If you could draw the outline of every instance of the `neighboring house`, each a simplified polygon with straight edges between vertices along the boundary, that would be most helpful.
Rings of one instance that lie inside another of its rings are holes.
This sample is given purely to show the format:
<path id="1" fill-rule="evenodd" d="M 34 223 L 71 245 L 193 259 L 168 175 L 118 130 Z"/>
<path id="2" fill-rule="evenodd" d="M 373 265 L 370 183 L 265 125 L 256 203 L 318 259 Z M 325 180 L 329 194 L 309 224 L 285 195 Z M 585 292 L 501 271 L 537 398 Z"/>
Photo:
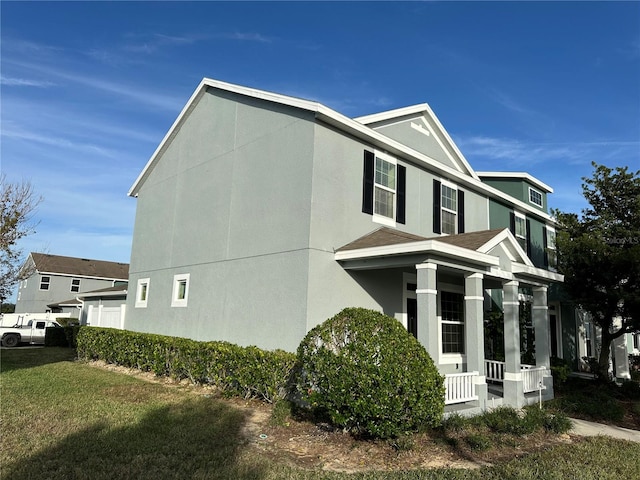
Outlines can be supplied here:
<path id="1" fill-rule="evenodd" d="M 547 297 L 548 287 L 564 278 L 547 267 L 554 223 L 546 208 L 550 188 L 527 174 L 512 174 L 507 180 L 533 189 L 507 193 L 498 188 L 502 174 L 479 174 L 474 171 L 426 103 L 360 118 L 351 119 L 318 103 L 207 79 L 199 86 L 129 191 L 137 200 L 125 328 L 140 331 L 293 351 L 309 330 L 349 305 L 377 309 L 397 319 L 426 347 L 441 372 L 447 376 L 447 403 L 471 411 L 502 403 L 518 406 L 537 401 L 540 386 L 546 399 L 553 396 L 549 365 L 552 344 Z M 504 361 L 485 359 L 484 316 L 493 305 L 504 310 Z M 521 337 L 535 333 L 534 366 L 521 363 Z M 528 302 L 531 312 L 525 333 L 520 331 L 519 311 L 522 301 Z"/>
<path id="2" fill-rule="evenodd" d="M 82 312 L 80 318 L 80 323 L 84 325 L 123 329 L 126 309 L 126 300 L 128 289 L 127 284 L 124 284 L 116 286 L 97 290 L 80 294 L 76 297 L 82 302 Z"/>
<path id="3" fill-rule="evenodd" d="M 128 281 L 129 264 L 45 254 L 32 252 L 21 269 L 28 274 L 26 278 L 20 281 L 17 292 L 16 313 L 29 313 L 50 312 L 67 313 L 75 309 L 75 318 L 79 313 L 79 303 L 76 299 L 78 293 L 114 286 Z M 61 302 L 64 298 L 71 300 Z"/>

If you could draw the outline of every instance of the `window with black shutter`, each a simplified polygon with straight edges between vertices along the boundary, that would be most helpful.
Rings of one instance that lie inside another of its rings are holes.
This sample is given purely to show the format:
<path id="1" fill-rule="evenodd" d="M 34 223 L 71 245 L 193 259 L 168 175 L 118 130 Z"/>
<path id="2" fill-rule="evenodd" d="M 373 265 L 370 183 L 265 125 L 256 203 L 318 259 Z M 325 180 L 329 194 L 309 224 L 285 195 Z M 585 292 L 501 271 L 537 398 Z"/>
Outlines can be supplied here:
<path id="1" fill-rule="evenodd" d="M 365 150 L 364 155 L 362 212 L 381 219 L 385 218 L 404 224 L 406 220 L 406 167 L 397 164 L 396 159 L 381 152 L 373 152 Z"/>

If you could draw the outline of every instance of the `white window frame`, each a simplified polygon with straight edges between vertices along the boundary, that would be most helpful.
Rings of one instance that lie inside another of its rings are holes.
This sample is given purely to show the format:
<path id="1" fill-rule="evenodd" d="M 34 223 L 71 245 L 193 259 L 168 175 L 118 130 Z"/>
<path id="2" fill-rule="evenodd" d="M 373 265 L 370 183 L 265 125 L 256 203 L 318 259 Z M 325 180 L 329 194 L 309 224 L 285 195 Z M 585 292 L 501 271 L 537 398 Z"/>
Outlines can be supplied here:
<path id="1" fill-rule="evenodd" d="M 137 281 L 135 308 L 146 308 L 148 303 L 150 279 L 148 278 L 142 278 Z M 143 291 L 145 294 L 143 300 L 142 296 Z"/>
<path id="2" fill-rule="evenodd" d="M 449 235 L 449 234 L 453 235 L 458 233 L 458 187 L 454 184 L 445 180 L 441 179 L 440 198 L 441 211 L 440 220 L 440 225 L 442 234 Z M 444 189 L 445 187 L 450 189 L 454 191 L 453 197 L 455 202 L 455 210 L 448 208 L 444 206 Z M 446 212 L 454 215 L 454 229 L 453 233 L 445 232 L 443 227 L 444 223 L 444 213 Z"/>
<path id="3" fill-rule="evenodd" d="M 544 203 L 543 196 L 542 192 L 539 191 L 531 187 L 528 187 L 528 189 L 529 203 L 530 203 L 542 208 Z M 540 203 L 534 201 L 532 197 L 532 193 L 533 193 L 537 194 L 540 198 Z"/>
<path id="4" fill-rule="evenodd" d="M 40 281 L 39 290 L 46 291 L 50 290 L 51 280 L 51 276 L 47 275 L 43 275 L 40 277 Z M 43 285 L 45 285 L 48 287 L 44 288 L 43 289 Z M 44 279 L 48 279 L 45 283 Z"/>
<path id="5" fill-rule="evenodd" d="M 556 236 L 556 232 L 555 228 L 547 225 L 545 234 L 546 232 L 547 251 L 553 251 L 554 260 L 552 263 L 549 253 L 551 252 L 544 252 L 547 256 L 549 269 L 555 271 L 557 267 L 557 257 Z"/>
<path id="6" fill-rule="evenodd" d="M 174 275 L 173 280 L 172 298 L 171 305 L 173 307 L 187 307 L 188 303 L 189 287 L 190 274 L 180 274 Z M 184 288 L 184 297 L 179 299 L 180 289 L 180 285 L 184 283 L 185 287 Z"/>
<path id="7" fill-rule="evenodd" d="M 466 362 L 467 343 L 466 332 L 468 327 L 466 323 L 466 306 L 464 300 L 464 289 L 462 286 L 446 283 L 439 283 L 438 287 L 437 302 L 438 337 L 439 351 L 439 364 L 462 364 Z M 463 301 L 462 321 L 457 323 L 463 324 L 463 343 L 464 353 L 443 353 L 443 329 L 442 327 L 444 323 L 455 323 L 448 321 L 443 321 L 442 314 L 442 292 L 454 293 L 462 295 Z"/>
<path id="8" fill-rule="evenodd" d="M 525 252 L 526 250 L 527 226 L 526 221 L 526 216 L 520 212 L 514 211 L 515 218 L 514 223 L 514 235 L 516 239 Z M 522 235 L 518 233 L 518 220 L 521 219 L 524 230 L 524 234 Z M 522 242 L 519 241 L 522 240 Z"/>
<path id="9" fill-rule="evenodd" d="M 81 279 L 79 278 L 72 278 L 70 288 L 70 292 L 77 293 L 80 291 Z M 74 281 L 75 283 L 77 280 L 77 285 L 74 285 Z M 74 291 L 74 287 L 76 288 Z"/>
<path id="10" fill-rule="evenodd" d="M 383 152 L 375 150 L 374 153 L 374 177 L 373 200 L 373 213 L 372 218 L 374 222 L 394 227 L 396 227 L 395 216 L 397 205 L 397 185 L 398 177 L 397 159 Z M 394 166 L 394 180 L 395 184 L 393 189 L 385 185 L 376 182 L 377 160 L 379 159 Z M 393 194 L 392 216 L 390 217 L 377 212 L 376 209 L 376 189 L 384 190 Z"/>

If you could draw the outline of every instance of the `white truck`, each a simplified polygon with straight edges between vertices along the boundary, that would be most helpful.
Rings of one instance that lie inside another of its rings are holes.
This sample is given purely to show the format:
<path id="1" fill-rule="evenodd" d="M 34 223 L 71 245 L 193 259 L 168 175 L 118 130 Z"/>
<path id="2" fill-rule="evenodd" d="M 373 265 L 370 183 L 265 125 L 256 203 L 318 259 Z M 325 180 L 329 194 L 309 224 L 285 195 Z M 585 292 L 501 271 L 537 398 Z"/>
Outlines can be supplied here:
<path id="1" fill-rule="evenodd" d="M 2 347 L 13 347 L 17 346 L 21 343 L 38 344 L 44 345 L 45 341 L 46 327 L 62 327 L 57 321 L 33 319 L 28 321 L 26 325 L 15 325 L 11 327 L 0 327 L 0 339 Z"/>

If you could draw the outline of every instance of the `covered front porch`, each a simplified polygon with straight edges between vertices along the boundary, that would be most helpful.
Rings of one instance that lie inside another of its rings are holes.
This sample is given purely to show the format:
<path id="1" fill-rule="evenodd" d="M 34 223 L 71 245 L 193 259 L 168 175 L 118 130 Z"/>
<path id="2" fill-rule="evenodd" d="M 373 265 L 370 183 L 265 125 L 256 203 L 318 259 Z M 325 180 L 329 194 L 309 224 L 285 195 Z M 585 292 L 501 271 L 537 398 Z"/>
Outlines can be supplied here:
<path id="1" fill-rule="evenodd" d="M 382 228 L 338 250 L 334 256 L 347 271 L 403 269 L 402 311 L 386 312 L 398 318 L 425 347 L 445 378 L 446 396 L 446 410 L 472 414 L 502 404 L 518 407 L 553 397 L 553 387 L 550 369 L 550 339 L 547 300 L 547 290 L 550 283 L 562 281 L 562 275 L 534 267 L 509 230 L 493 230 L 427 239 L 389 229 Z M 503 360 L 485 358 L 485 313 L 494 303 L 502 310 L 502 335 L 504 343 Z M 535 342 L 534 362 L 523 363 L 521 357 L 521 337 L 520 306 L 525 288 L 531 305 L 531 328 Z"/>

